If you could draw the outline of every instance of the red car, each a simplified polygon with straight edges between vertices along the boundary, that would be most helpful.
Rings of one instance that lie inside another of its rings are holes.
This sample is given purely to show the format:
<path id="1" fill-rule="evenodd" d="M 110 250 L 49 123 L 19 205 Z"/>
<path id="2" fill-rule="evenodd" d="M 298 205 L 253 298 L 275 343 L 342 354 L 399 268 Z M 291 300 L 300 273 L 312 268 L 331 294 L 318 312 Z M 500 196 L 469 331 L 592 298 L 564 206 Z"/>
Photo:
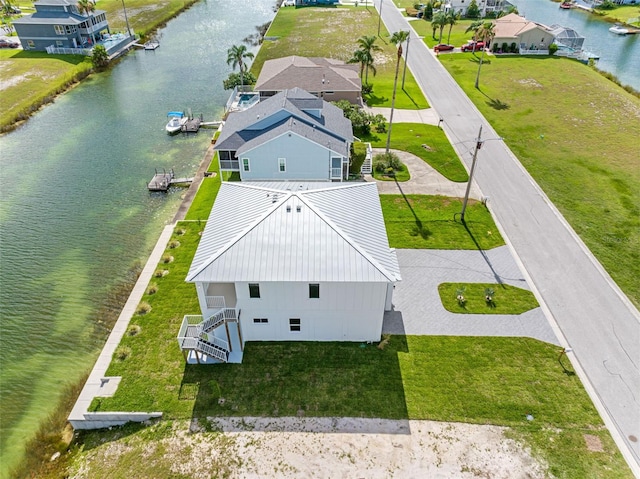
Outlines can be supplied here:
<path id="1" fill-rule="evenodd" d="M 480 42 L 470 41 L 469 42 L 461 47 L 462 52 L 473 51 L 479 51 L 483 50 L 485 45 L 484 42 Z"/>
<path id="2" fill-rule="evenodd" d="M 445 44 L 439 44 L 433 47 L 434 52 L 437 52 L 450 51 L 454 50 L 455 47 L 453 45 Z"/>
<path id="3" fill-rule="evenodd" d="M 0 39 L 0 48 L 16 48 L 19 46 L 18 43 L 14 42 L 8 40 L 3 38 L 4 39 Z"/>

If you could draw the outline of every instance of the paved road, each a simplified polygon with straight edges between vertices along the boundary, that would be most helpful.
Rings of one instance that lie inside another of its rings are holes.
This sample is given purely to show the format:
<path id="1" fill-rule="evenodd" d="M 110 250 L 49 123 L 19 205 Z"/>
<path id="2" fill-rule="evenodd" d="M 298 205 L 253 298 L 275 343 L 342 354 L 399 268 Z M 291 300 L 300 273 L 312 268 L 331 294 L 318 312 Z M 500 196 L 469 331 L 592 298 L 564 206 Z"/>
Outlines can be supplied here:
<path id="1" fill-rule="evenodd" d="M 483 194 L 490 197 L 491 208 L 548 309 L 549 319 L 557 325 L 573 352 L 568 355 L 636 476 L 640 478 L 640 314 L 626 298 L 541 190 L 502 141 L 486 141 L 479 153 L 475 178 Z M 389 31 L 411 30 L 411 38 L 408 65 L 425 93 L 430 104 L 444 120 L 444 130 L 468 165 L 479 127 L 483 125 L 483 139 L 498 138 L 496 133 L 425 45 L 410 28 L 405 19 L 391 2 L 386 2 L 382 11 L 383 20 Z"/>

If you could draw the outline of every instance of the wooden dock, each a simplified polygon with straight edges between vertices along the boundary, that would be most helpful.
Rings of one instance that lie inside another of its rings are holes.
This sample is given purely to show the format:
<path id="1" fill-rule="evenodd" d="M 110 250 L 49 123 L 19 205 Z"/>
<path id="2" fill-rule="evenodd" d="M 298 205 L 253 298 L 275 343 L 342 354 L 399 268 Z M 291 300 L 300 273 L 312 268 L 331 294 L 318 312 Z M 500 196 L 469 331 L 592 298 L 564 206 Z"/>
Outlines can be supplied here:
<path id="1" fill-rule="evenodd" d="M 186 185 L 192 183 L 194 178 L 176 178 L 173 169 L 168 172 L 164 170 L 160 174 L 156 168 L 153 178 L 147 185 L 148 191 L 157 191 L 164 192 L 168 191 L 169 187 L 173 185 L 180 184 Z"/>
<path id="2" fill-rule="evenodd" d="M 185 133 L 198 132 L 203 121 L 202 116 L 198 117 L 190 117 L 184 125 L 182 126 L 181 131 Z"/>

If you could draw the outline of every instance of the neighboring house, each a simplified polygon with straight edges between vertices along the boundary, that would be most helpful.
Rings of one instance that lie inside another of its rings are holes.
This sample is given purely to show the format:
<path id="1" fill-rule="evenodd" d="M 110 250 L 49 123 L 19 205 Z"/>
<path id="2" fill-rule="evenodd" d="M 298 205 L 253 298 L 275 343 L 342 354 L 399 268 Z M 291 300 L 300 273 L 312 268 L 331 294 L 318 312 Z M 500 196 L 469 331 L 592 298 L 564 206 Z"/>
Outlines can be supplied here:
<path id="1" fill-rule="evenodd" d="M 292 180 L 341 181 L 348 178 L 350 148 L 353 138 L 351 122 L 345 118 L 341 109 L 299 88 L 294 88 L 277 94 L 258 103 L 247 110 L 230 113 L 214 146 L 219 155 L 220 171 L 239 172 L 241 180 Z"/>
<path id="2" fill-rule="evenodd" d="M 254 183 L 224 182 L 221 186 L 185 281 L 195 283 L 202 316 L 185 316 L 177 339 L 188 361 L 214 359 L 225 362 L 241 362 L 244 343 L 250 341 L 380 341 L 384 312 L 392 309 L 393 285 L 401 279 L 396 254 L 389 246 L 376 184 L 361 182 L 344 184 L 313 182 L 306 183 L 286 182 Z"/>
<path id="3" fill-rule="evenodd" d="M 342 61 L 326 58 L 309 58 L 297 56 L 290 56 L 282 58 L 267 60 L 264 64 L 253 90 L 259 92 L 262 98 L 268 97 L 284 90 L 299 87 L 314 95 L 327 101 L 333 101 L 346 100 L 354 104 L 362 105 L 361 91 L 362 83 L 359 74 L 360 66 L 355 64 L 346 64 Z"/>
<path id="4" fill-rule="evenodd" d="M 509 3 L 504 0 L 477 0 L 476 2 L 482 17 L 484 17 L 489 13 L 502 11 L 507 4 Z M 471 0 L 450 0 L 443 3 L 442 8 L 446 14 L 451 11 L 459 13 L 464 17 L 468 8 L 471 3 Z"/>
<path id="5" fill-rule="evenodd" d="M 544 52 L 548 51 L 549 46 L 554 40 L 554 36 L 550 28 L 544 25 L 535 22 L 529 21 L 525 18 L 513 13 L 495 20 L 493 45 L 499 48 L 505 43 L 510 46 L 514 42 L 519 48 L 520 53 L 536 51 L 540 51 Z"/>
<path id="6" fill-rule="evenodd" d="M 104 10 L 96 10 L 88 15 L 81 14 L 75 2 L 64 0 L 39 0 L 34 3 L 36 13 L 22 17 L 12 21 L 24 50 L 34 50 L 45 51 L 47 47 L 66 48 L 89 48 L 93 46 L 93 42 L 101 39 L 103 31 L 109 33 L 109 27 Z"/>

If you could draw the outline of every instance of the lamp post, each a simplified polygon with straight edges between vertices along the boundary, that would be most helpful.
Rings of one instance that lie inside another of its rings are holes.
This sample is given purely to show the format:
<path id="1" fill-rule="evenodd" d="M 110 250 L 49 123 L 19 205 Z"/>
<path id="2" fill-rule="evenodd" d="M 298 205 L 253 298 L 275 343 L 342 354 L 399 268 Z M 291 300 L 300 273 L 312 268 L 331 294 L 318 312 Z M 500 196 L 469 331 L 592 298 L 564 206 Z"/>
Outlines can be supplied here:
<path id="1" fill-rule="evenodd" d="M 379 20 L 378 27 L 378 36 L 380 36 L 381 22 L 381 20 L 383 0 L 380 0 Z"/>
<path id="2" fill-rule="evenodd" d="M 125 4 L 124 0 L 122 0 L 122 4 L 124 13 L 125 20 L 127 28 L 128 35 L 131 36 L 131 32 L 128 20 Z"/>
<path id="3" fill-rule="evenodd" d="M 407 38 L 407 45 L 405 55 L 405 62 L 403 71 L 402 84 L 401 88 L 404 90 L 405 80 L 406 71 L 408 60 L 409 45 L 410 45 L 411 32 L 409 32 L 409 36 Z"/>
<path id="4" fill-rule="evenodd" d="M 460 214 L 461 220 L 464 224 L 464 217 L 469 195 L 474 172 L 476 163 L 478 150 L 482 147 L 481 132 L 482 134 L 482 126 L 481 124 L 479 131 L 474 152 L 471 169 L 463 203 L 462 210 Z"/>

